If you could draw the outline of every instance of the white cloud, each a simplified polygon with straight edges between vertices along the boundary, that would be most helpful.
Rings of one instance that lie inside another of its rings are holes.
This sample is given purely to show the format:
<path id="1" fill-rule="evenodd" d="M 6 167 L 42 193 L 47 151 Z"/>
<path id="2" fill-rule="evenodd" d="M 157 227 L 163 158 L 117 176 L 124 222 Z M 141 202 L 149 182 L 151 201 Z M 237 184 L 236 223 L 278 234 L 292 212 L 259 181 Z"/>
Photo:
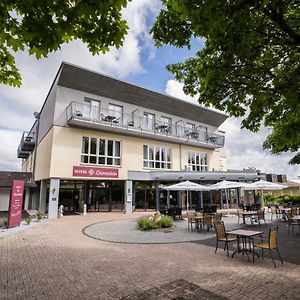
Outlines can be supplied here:
<path id="1" fill-rule="evenodd" d="M 0 170 L 6 171 L 19 170 L 20 170 L 21 165 L 21 161 L 19 158 L 17 161 L 17 149 L 22 135 L 22 131 L 16 131 L 0 129 L 1 142 L 0 145 Z"/>
<path id="2" fill-rule="evenodd" d="M 124 46 L 119 49 L 112 48 L 108 53 L 95 56 L 91 55 L 85 45 L 80 41 L 74 41 L 68 44 L 62 46 L 61 50 L 57 52 L 49 54 L 48 58 L 38 60 L 24 52 L 18 52 L 16 55 L 16 63 L 20 70 L 23 80 L 22 88 L 14 88 L 6 86 L 0 86 L 0 128 L 11 129 L 11 130 L 2 130 L 1 135 L 7 139 L 11 136 L 11 142 L 3 145 L 0 149 L 0 170 L 7 168 L 11 170 L 15 169 L 19 169 L 20 161 L 16 159 L 16 151 L 20 136 L 16 141 L 17 134 L 14 130 L 29 130 L 34 121 L 33 114 L 34 111 L 39 111 L 42 105 L 61 62 L 65 61 L 113 76 L 119 78 L 126 78 L 126 76 L 145 72 L 142 65 L 141 55 L 145 59 L 153 57 L 153 43 L 148 32 L 149 28 L 146 21 L 151 16 L 158 13 L 160 2 L 159 0 L 140 0 L 130 2 L 123 12 L 123 16 L 127 21 L 130 28 L 124 42 Z"/>
<path id="3" fill-rule="evenodd" d="M 183 83 L 177 81 L 172 79 L 171 79 L 167 81 L 165 90 L 166 94 L 170 95 L 170 96 L 174 97 L 187 101 L 191 102 L 195 104 L 198 104 L 197 97 L 192 97 L 185 94 L 183 90 Z"/>
<path id="4" fill-rule="evenodd" d="M 289 165 L 288 161 L 292 158 L 293 154 L 287 153 L 280 155 L 271 155 L 268 150 L 263 150 L 263 142 L 269 133 L 268 129 L 264 127 L 258 132 L 254 133 L 248 130 L 240 129 L 242 118 L 229 118 L 220 126 L 220 130 L 226 131 L 225 140 L 225 146 L 227 154 L 227 164 L 229 169 L 241 169 L 249 167 L 255 167 L 263 172 L 281 174 L 287 174 L 289 178 L 297 178 L 300 174 L 299 167 Z M 166 92 L 168 95 L 183 99 L 194 103 L 198 101 L 195 98 L 185 95 L 183 91 L 183 84 L 174 80 L 169 80 L 166 85 Z"/>

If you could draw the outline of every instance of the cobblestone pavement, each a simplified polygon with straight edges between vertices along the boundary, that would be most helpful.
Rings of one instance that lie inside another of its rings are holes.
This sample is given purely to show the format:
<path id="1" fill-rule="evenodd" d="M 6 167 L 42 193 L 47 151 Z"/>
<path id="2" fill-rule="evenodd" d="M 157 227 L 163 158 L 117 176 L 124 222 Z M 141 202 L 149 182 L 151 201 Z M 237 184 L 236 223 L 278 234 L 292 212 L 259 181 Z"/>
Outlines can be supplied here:
<path id="1" fill-rule="evenodd" d="M 0 240 L 0 299 L 118 299 L 150 289 L 182 279 L 216 295 L 231 299 L 300 299 L 300 266 L 291 263 L 279 264 L 275 270 L 271 260 L 265 259 L 256 264 L 248 263 L 242 255 L 228 258 L 223 250 L 215 254 L 212 247 L 197 243 L 151 244 L 123 244 L 106 242 L 90 238 L 82 233 L 82 229 L 88 225 L 108 220 L 127 219 L 128 216 L 118 213 L 91 213 L 86 216 L 70 216 L 55 220 L 49 220 L 43 224 L 32 229 Z M 140 214 L 134 214 L 130 218 L 137 218 Z M 143 299 L 161 299 L 151 297 Z"/>
<path id="2" fill-rule="evenodd" d="M 150 244 L 171 243 L 176 243 L 196 241 L 215 237 L 215 233 L 210 230 L 210 232 L 203 230 L 200 235 L 197 231 L 192 231 L 187 229 L 187 220 L 176 220 L 173 224 L 177 227 L 172 231 L 150 231 L 146 232 L 138 230 L 137 227 L 136 219 L 130 219 L 128 220 L 121 220 L 105 222 L 94 224 L 84 228 L 83 232 L 90 237 L 101 240 L 123 243 Z M 236 223 L 228 222 L 227 229 L 233 229 L 239 226 Z"/>

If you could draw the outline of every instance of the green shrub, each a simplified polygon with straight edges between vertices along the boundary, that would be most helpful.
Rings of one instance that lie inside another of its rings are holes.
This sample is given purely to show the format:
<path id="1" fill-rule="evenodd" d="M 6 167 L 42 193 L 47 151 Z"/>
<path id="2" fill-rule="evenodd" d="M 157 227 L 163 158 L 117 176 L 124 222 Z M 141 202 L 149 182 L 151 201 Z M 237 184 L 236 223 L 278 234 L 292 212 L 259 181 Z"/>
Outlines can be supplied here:
<path id="1" fill-rule="evenodd" d="M 173 222 L 172 218 L 167 216 L 162 216 L 159 220 L 155 221 L 148 219 L 150 218 L 146 216 L 142 216 L 144 217 L 139 218 L 137 222 L 139 229 L 144 230 L 149 230 L 159 228 L 167 228 L 172 226 Z"/>
<path id="2" fill-rule="evenodd" d="M 153 221 L 148 219 L 148 217 L 142 217 L 140 218 L 139 218 L 137 222 L 138 226 L 141 230 L 149 230 L 157 228 L 157 224 Z"/>
<path id="3" fill-rule="evenodd" d="M 166 228 L 171 227 L 173 223 L 173 219 L 171 217 L 167 216 L 162 216 L 160 220 L 157 221 L 157 225 L 162 228 Z"/>
<path id="4" fill-rule="evenodd" d="M 40 220 L 43 218 L 44 214 L 43 212 L 39 211 L 38 211 L 36 215 L 37 219 Z"/>
<path id="5" fill-rule="evenodd" d="M 288 204 L 290 201 L 292 204 L 292 205 L 296 206 L 300 205 L 300 195 L 282 195 L 284 196 L 279 196 L 275 198 L 274 197 L 274 202 L 279 203 L 284 203 Z"/>
<path id="6" fill-rule="evenodd" d="M 30 215 L 27 219 L 26 217 L 26 220 L 25 220 L 28 226 L 31 222 L 32 220 L 32 218 Z"/>

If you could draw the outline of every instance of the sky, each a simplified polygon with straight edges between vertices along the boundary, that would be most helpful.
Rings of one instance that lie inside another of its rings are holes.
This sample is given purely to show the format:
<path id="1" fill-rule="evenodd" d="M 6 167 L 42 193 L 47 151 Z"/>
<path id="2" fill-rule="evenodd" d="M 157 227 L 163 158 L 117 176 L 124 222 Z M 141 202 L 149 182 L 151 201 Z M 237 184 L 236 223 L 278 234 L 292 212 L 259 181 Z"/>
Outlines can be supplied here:
<path id="1" fill-rule="evenodd" d="M 195 52 L 203 47 L 204 42 L 198 38 L 193 40 L 191 49 L 178 49 L 171 46 L 167 46 L 157 49 L 149 33 L 149 29 L 153 21 L 160 11 L 160 0 L 133 0 L 122 13 L 130 28 L 123 46 L 118 50 L 113 48 L 105 55 L 92 56 L 81 41 L 74 41 L 61 47 L 60 51 L 49 54 L 47 58 L 38 60 L 24 52 L 15 53 L 16 62 L 22 76 L 23 82 L 21 88 L 16 88 L 0 85 L 0 170 L 17 171 L 21 170 L 21 160 L 17 158 L 17 148 L 23 132 L 30 129 L 34 121 L 33 112 L 39 111 L 49 90 L 56 73 L 62 61 L 69 62 L 158 92 L 193 102 L 198 101 L 184 94 L 182 88 L 182 83 L 175 81 L 173 75 L 166 70 L 165 65 L 181 61 L 193 56 Z M 272 155 L 266 150 L 262 150 L 262 144 L 269 132 L 268 128 L 263 128 L 257 133 L 253 133 L 247 130 L 240 130 L 241 119 L 229 118 L 221 125 L 220 129 L 226 132 L 225 144 L 227 156 L 228 169 L 241 169 L 253 167 L 267 173 L 287 174 L 290 179 L 297 178 L 300 174 L 299 166 L 287 165 L 293 154 Z"/>

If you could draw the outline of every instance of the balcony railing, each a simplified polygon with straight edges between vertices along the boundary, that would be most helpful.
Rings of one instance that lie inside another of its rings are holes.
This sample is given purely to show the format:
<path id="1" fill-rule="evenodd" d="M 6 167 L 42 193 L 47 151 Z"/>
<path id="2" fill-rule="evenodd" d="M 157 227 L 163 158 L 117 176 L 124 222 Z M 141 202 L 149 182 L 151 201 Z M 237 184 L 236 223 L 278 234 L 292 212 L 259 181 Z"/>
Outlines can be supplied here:
<path id="1" fill-rule="evenodd" d="M 27 156 L 29 156 L 31 152 L 29 151 L 22 150 L 21 146 L 20 144 L 17 150 L 17 157 L 20 158 L 25 159 L 29 157 Z"/>
<path id="2" fill-rule="evenodd" d="M 35 134 L 32 132 L 23 132 L 23 134 L 20 141 L 20 146 L 22 151 L 32 151 L 34 149 L 35 145 Z"/>
<path id="3" fill-rule="evenodd" d="M 174 123 L 168 122 L 163 122 L 139 115 L 139 111 L 138 109 L 129 114 L 127 113 L 122 113 L 118 111 L 102 109 L 98 107 L 76 102 L 71 102 L 66 110 L 67 118 L 69 124 L 79 125 L 84 126 L 85 122 L 89 128 L 91 123 L 106 126 L 113 128 L 119 128 L 125 130 L 128 134 L 141 133 L 154 135 L 157 137 L 165 137 L 182 140 L 183 141 L 209 145 L 213 148 L 224 147 L 224 135 L 208 132 L 204 126 L 200 126 L 193 128 L 184 125 L 184 121 L 178 121 Z"/>

